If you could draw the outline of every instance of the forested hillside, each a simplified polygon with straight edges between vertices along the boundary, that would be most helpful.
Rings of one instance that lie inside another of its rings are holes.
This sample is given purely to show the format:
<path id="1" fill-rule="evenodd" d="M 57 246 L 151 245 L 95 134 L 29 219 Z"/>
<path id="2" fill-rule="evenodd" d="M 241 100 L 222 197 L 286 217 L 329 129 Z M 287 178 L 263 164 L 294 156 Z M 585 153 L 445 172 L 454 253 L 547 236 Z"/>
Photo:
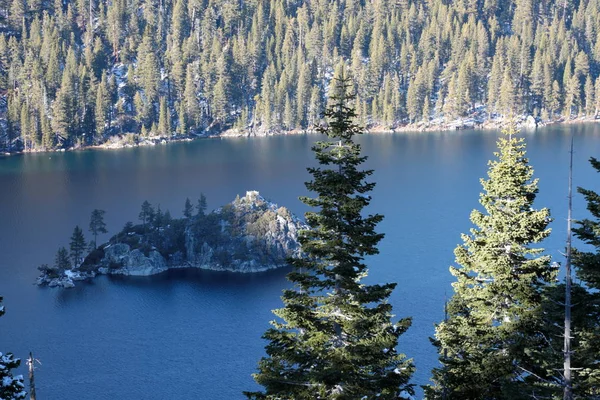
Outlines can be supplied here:
<path id="1" fill-rule="evenodd" d="M 544 120 L 596 114 L 600 104 L 600 69 L 600 0 L 427 0 L 313 0 L 309 1 L 269 0 L 0 0 L 0 147 L 3 151 L 48 149 L 104 143 L 112 136 L 127 134 L 131 142 L 143 137 L 216 133 L 232 128 L 264 132 L 308 128 L 320 119 L 336 64 L 347 64 L 357 92 L 356 106 L 361 124 L 390 128 L 442 116 L 447 121 L 485 110 L 487 118 L 497 118 L 508 113 L 531 114 Z"/>

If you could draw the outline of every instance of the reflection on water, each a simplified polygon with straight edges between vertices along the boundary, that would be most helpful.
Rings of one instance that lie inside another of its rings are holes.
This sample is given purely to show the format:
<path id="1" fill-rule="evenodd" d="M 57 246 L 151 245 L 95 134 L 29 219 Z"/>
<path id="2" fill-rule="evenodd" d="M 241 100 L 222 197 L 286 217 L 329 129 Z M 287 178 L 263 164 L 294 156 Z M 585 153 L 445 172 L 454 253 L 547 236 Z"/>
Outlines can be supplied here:
<path id="1" fill-rule="evenodd" d="M 76 223 L 87 233 L 90 212 L 95 208 L 105 209 L 109 232 L 116 233 L 128 221 L 136 222 L 141 203 L 146 200 L 180 217 L 186 197 L 195 202 L 201 192 L 206 193 L 210 209 L 219 206 L 248 190 L 258 189 L 264 196 L 301 214 L 308 209 L 296 198 L 308 194 L 302 183 L 310 178 L 305 167 L 316 165 L 310 147 L 317 136 L 299 136 L 206 140 L 116 151 L 88 151 L 0 157 L 0 295 L 4 296 L 7 313 L 0 321 L 0 351 L 10 350 L 24 357 L 31 349 L 44 363 L 37 372 L 38 395 L 46 400 L 76 398 L 108 400 L 118 398 L 147 399 L 186 398 L 240 398 L 241 391 L 256 388 L 250 376 L 264 351 L 261 336 L 274 316 L 270 311 L 281 306 L 281 290 L 290 286 L 283 271 L 244 275 L 187 269 L 173 271 L 153 277 L 101 277 L 66 291 L 33 286 L 39 264 L 52 262 L 58 246 L 66 246 Z M 358 139 L 369 158 L 366 167 L 376 169 L 372 179 L 377 183 L 370 212 L 386 216 L 377 229 L 385 234 L 378 256 L 368 258 L 370 283 L 399 282 L 390 300 L 398 317 L 413 316 L 413 326 L 401 339 L 401 351 L 416 359 L 416 383 L 425 384 L 437 356 L 427 337 L 432 335 L 434 323 L 442 319 L 444 295 L 451 293 L 449 267 L 453 262 L 453 252 L 462 232 L 469 231 L 469 211 L 478 206 L 479 178 L 486 176 L 487 162 L 495 148 L 496 132 L 458 132 L 422 134 L 371 134 Z M 550 127 L 526 133 L 530 160 L 541 183 L 537 207 L 549 207 L 555 220 L 552 237 L 544 243 L 548 253 L 558 258 L 564 246 L 568 152 L 571 131 L 575 136 L 575 186 L 593 187 L 598 177 L 586 161 L 591 156 L 600 156 L 599 127 L 588 124 Z M 581 197 L 575 196 L 575 219 L 587 215 Z"/>

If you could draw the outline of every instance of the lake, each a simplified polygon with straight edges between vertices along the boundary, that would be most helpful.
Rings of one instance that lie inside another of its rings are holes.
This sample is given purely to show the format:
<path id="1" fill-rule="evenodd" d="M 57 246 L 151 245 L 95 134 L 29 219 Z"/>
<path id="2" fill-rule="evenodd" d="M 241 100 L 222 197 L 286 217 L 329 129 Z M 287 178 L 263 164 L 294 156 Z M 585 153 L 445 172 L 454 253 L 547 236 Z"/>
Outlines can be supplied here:
<path id="1" fill-rule="evenodd" d="M 68 290 L 35 287 L 38 264 L 52 263 L 58 246 L 67 246 L 74 226 L 79 224 L 90 240 L 88 229 L 90 213 L 95 208 L 104 209 L 110 235 L 118 232 L 127 221 L 137 222 L 141 203 L 146 200 L 180 218 L 186 197 L 195 202 L 202 191 L 207 197 L 209 210 L 224 204 L 249 190 L 258 190 L 265 197 L 302 215 L 307 209 L 297 198 L 308 193 L 302 183 L 310 178 L 305 167 L 315 165 L 310 146 L 318 137 L 302 135 L 243 139 L 212 139 L 114 151 L 99 150 L 0 157 L 0 292 L 8 313 L 0 319 L 0 351 L 11 351 L 24 359 L 31 350 L 41 362 L 36 372 L 38 399 L 242 399 L 241 391 L 258 389 L 251 377 L 264 350 L 263 334 L 273 316 L 270 311 L 281 306 L 281 290 L 289 286 L 283 271 L 246 275 L 187 270 L 151 277 L 101 277 Z M 378 255 L 368 259 L 370 283 L 398 282 L 391 299 L 397 317 L 413 316 L 413 325 L 401 339 L 399 349 L 414 359 L 418 369 L 413 382 L 425 385 L 438 358 L 428 339 L 434 332 L 434 324 L 443 318 L 444 297 L 451 294 L 449 267 L 454 261 L 453 250 L 470 226 L 469 212 L 478 205 L 480 183 L 496 145 L 497 132 L 462 131 L 420 134 L 415 133 L 363 135 L 359 141 L 369 159 L 365 167 L 376 169 L 372 179 L 377 183 L 368 212 L 386 216 L 377 231 L 385 233 Z M 548 127 L 526 134 L 529 158 L 541 183 L 536 207 L 549 207 L 554 218 L 553 233 L 543 246 L 559 262 L 565 242 L 569 146 L 571 134 L 575 137 L 574 185 L 599 190 L 598 177 L 587 161 L 590 156 L 600 157 L 600 124 L 573 125 Z M 583 200 L 576 194 L 574 218 L 587 217 Z"/>

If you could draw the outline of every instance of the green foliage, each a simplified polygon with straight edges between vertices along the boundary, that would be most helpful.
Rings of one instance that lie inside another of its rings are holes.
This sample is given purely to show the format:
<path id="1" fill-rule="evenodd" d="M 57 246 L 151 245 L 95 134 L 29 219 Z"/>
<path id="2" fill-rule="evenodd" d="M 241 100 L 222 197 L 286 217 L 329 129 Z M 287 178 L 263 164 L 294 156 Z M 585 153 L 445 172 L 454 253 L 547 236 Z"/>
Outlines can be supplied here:
<path id="1" fill-rule="evenodd" d="M 192 216 L 193 211 L 193 207 L 189 198 L 186 198 L 185 204 L 184 207 L 183 214 L 185 218 L 190 219 Z"/>
<path id="2" fill-rule="evenodd" d="M 364 181 L 373 171 L 358 169 L 367 157 L 360 156 L 360 147 L 352 139 L 363 131 L 353 121 L 357 114 L 348 106 L 350 99 L 347 93 L 349 82 L 342 72 L 335 83 L 336 94 L 325 114 L 328 125 L 320 128 L 320 132 L 327 135 L 330 140 L 317 143 L 312 149 L 322 167 L 308 168 L 314 179 L 305 184 L 318 197 L 301 199 L 306 205 L 319 209 L 305 214 L 310 230 L 301 231 L 299 238 L 305 256 L 289 260 L 295 268 L 287 277 L 296 287 L 283 292 L 284 307 L 274 312 L 279 318 L 265 334 L 267 356 L 260 361 L 255 380 L 264 387 L 265 392 L 245 393 L 251 399 L 352 399 L 369 398 L 396 399 L 414 391 L 409 381 L 414 369 L 412 362 L 397 352 L 398 337 L 410 327 L 410 318 L 392 323 L 391 307 L 387 300 L 396 284 L 368 285 L 363 282 L 368 270 L 362 258 L 378 253 L 377 245 L 383 236 L 373 230 L 383 217 L 379 215 L 363 216 L 362 211 L 370 202 L 368 194 L 375 184 Z"/>
<path id="3" fill-rule="evenodd" d="M 456 1 L 346 2 L 341 0 L 305 2 L 241 2 L 164 0 L 160 2 L 102 1 L 94 5 L 91 16 L 89 7 L 79 0 L 41 2 L 37 0 L 8 0 L 2 8 L 6 22 L 0 35 L 0 114 L 7 123 L 7 136 L 1 140 L 0 150 L 43 149 L 99 143 L 110 140 L 110 135 L 161 133 L 175 131 L 181 135 L 219 131 L 234 126 L 265 130 L 313 129 L 320 122 L 335 66 L 342 63 L 351 70 L 359 101 L 357 112 L 367 125 L 394 126 L 423 119 L 426 97 L 447 120 L 468 115 L 477 104 L 487 105 L 490 114 L 507 114 L 510 107 L 520 114 L 546 109 L 548 116 L 590 114 L 593 98 L 590 81 L 595 83 L 600 71 L 599 9 L 597 1 L 567 2 L 556 0 L 532 4 L 520 0 L 505 7 L 496 1 Z"/>
<path id="4" fill-rule="evenodd" d="M 197 211 L 197 215 L 199 215 L 200 216 L 205 214 L 207 206 L 207 203 L 205 195 L 202 192 L 199 199 L 196 207 Z"/>
<path id="5" fill-rule="evenodd" d="M 13 400 L 25 399 L 27 394 L 24 389 L 25 388 L 22 375 L 14 376 L 12 371 L 20 366 L 20 359 L 14 357 L 13 353 L 6 353 L 4 354 L 0 352 L 0 399 Z M 3 299 L 0 295 L 0 317 L 5 314 L 5 307 L 2 305 Z"/>
<path id="6" fill-rule="evenodd" d="M 89 226 L 89 230 L 92 234 L 94 236 L 94 240 L 93 245 L 95 249 L 97 246 L 97 238 L 98 234 L 105 234 L 108 232 L 104 220 L 105 210 L 94 209 L 91 214 Z"/>
<path id="7" fill-rule="evenodd" d="M 531 246 L 548 237 L 550 217 L 548 209 L 535 210 L 533 205 L 537 192 L 537 180 L 532 178 L 533 170 L 525 156 L 524 139 L 515 137 L 516 132 L 508 130 L 498 142 L 497 158 L 489 162 L 488 180 L 481 180 L 483 190 L 479 198 L 484 211 L 474 210 L 471 214 L 471 221 L 475 226 L 455 250 L 457 266 L 449 268 L 456 281 L 453 285 L 454 293 L 447 306 L 448 318 L 436 327 L 435 344 L 438 349 L 442 366 L 433 370 L 433 385 L 426 388 L 427 399 L 514 399 L 529 398 L 536 383 L 534 375 L 539 369 L 531 350 L 545 346 L 544 335 L 539 330 L 544 289 L 556 279 L 556 269 L 550 266 L 549 257 L 541 255 L 543 249 Z"/>
<path id="8" fill-rule="evenodd" d="M 600 352 L 600 291 L 600 221 L 600 195 L 595 191 L 578 187 L 578 192 L 583 195 L 587 203 L 587 209 L 592 216 L 577 222 L 577 226 L 573 231 L 576 237 L 591 247 L 594 251 L 575 251 L 573 261 L 577 276 L 581 281 L 585 289 L 579 300 L 575 299 L 573 310 L 583 315 L 580 321 L 574 321 L 573 325 L 576 329 L 574 350 L 577 358 L 573 364 L 576 369 L 574 380 L 574 393 L 581 397 L 594 398 L 600 397 L 600 362 L 597 357 Z M 591 157 L 590 162 L 595 171 L 600 171 L 600 161 Z"/>
<path id="9" fill-rule="evenodd" d="M 600 373 L 598 367 L 598 354 L 600 354 L 600 303 L 597 296 L 590 293 L 589 289 L 575 282 L 572 287 L 571 294 L 573 307 L 571 313 L 571 347 L 572 385 L 575 398 L 588 399 L 596 399 L 600 394 Z M 539 377 L 535 391 L 539 398 L 563 398 L 563 386 L 562 367 L 564 360 L 563 347 L 565 308 L 565 285 L 561 284 L 546 288 L 542 312 L 543 318 L 542 324 L 539 329 L 543 332 L 547 341 L 544 345 L 532 350 L 532 355 L 537 359 L 537 368 L 536 373 Z"/>
<path id="10" fill-rule="evenodd" d="M 81 264 L 83 254 L 86 248 L 86 242 L 83 233 L 82 229 L 78 226 L 76 226 L 71 237 L 70 242 L 70 254 L 72 261 L 73 266 L 76 268 Z"/>
<path id="11" fill-rule="evenodd" d="M 59 275 L 63 275 L 61 274 L 66 270 L 71 268 L 71 264 L 68 251 L 64 247 L 60 247 L 57 252 L 55 259 L 55 263 L 54 267 L 58 272 Z"/>
<path id="12" fill-rule="evenodd" d="M 155 214 L 155 212 L 153 208 L 149 202 L 145 200 L 141 207 L 141 210 L 138 216 L 139 219 L 142 223 L 145 231 L 146 229 L 148 224 L 152 222 L 154 218 Z"/>

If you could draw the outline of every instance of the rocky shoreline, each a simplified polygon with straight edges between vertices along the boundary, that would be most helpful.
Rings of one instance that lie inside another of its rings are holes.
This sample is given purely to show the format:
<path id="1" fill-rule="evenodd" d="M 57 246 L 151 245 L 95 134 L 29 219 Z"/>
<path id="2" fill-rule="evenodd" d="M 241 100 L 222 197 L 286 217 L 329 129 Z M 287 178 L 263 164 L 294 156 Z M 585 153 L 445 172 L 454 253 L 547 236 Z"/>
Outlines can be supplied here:
<path id="1" fill-rule="evenodd" d="M 312 129 L 287 131 L 279 130 L 271 130 L 267 131 L 259 129 L 247 130 L 229 129 L 218 133 L 178 136 L 161 136 L 131 139 L 131 134 L 113 137 L 103 144 L 50 150 L 28 150 L 2 153 L 7 156 L 28 153 L 59 152 L 98 149 L 111 150 L 129 148 L 161 145 L 171 143 L 191 141 L 199 139 L 258 137 L 305 134 L 312 134 L 317 133 Z M 487 113 L 483 110 L 471 116 L 448 122 L 444 121 L 440 118 L 427 122 L 422 121 L 394 127 L 378 126 L 371 126 L 365 129 L 366 133 L 374 134 L 385 133 L 424 132 L 457 131 L 457 130 L 474 129 L 490 130 L 501 129 L 507 126 L 508 122 L 501 118 L 489 119 L 482 116 Z M 529 115 L 523 115 L 517 118 L 517 127 L 531 130 L 549 125 L 566 124 L 594 123 L 600 120 L 595 117 L 583 117 L 566 120 L 561 118 L 545 121 L 541 121 Z"/>
<path id="2" fill-rule="evenodd" d="M 241 273 L 255 273 L 285 267 L 290 257 L 299 257 L 298 233 L 307 226 L 287 209 L 264 199 L 257 191 L 248 191 L 244 197 L 238 197 L 232 202 L 206 215 L 200 212 L 194 216 L 173 220 L 161 226 L 151 222 L 143 225 L 126 225 L 124 230 L 90 252 L 76 268 L 61 270 L 46 265 L 39 268 L 42 273 L 35 283 L 42 286 L 70 288 L 75 286 L 75 282 L 94 278 L 99 275 L 149 276 L 159 274 L 171 269 L 190 268 Z"/>

